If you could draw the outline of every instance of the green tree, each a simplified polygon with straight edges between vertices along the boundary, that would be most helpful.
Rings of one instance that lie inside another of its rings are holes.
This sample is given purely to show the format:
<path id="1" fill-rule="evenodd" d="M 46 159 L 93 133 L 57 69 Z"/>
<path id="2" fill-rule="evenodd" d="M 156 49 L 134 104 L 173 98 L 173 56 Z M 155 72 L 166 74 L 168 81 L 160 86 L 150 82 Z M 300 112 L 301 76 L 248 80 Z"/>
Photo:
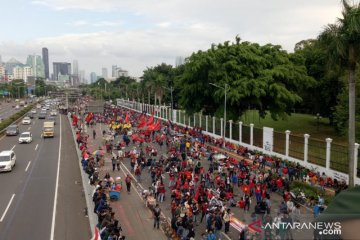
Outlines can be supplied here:
<path id="1" fill-rule="evenodd" d="M 331 59 L 336 62 L 347 68 L 349 76 L 348 79 L 349 101 L 349 112 L 348 135 L 348 147 L 349 169 L 349 186 L 354 186 L 354 154 L 355 132 L 355 101 L 356 97 L 355 92 L 355 76 L 356 66 L 359 62 L 360 44 L 360 4 L 350 5 L 347 0 L 342 0 L 343 6 L 342 16 L 336 23 L 328 25 L 324 31 L 320 34 L 319 38 L 324 44 L 328 45 L 329 51 L 331 55 Z"/>

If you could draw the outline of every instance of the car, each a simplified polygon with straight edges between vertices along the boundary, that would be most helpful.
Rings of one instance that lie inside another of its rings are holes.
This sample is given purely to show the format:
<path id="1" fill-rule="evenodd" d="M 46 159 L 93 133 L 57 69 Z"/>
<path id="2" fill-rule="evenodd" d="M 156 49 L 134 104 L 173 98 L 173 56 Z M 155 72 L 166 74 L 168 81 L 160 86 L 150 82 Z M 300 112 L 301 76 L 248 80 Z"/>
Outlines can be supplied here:
<path id="1" fill-rule="evenodd" d="M 31 112 L 31 113 L 36 114 L 37 112 L 37 110 L 36 109 L 32 109 Z"/>
<path id="2" fill-rule="evenodd" d="M 27 118 L 28 116 L 31 120 L 32 119 L 34 118 L 34 114 L 30 112 L 27 113 Z"/>
<path id="3" fill-rule="evenodd" d="M 27 103 L 26 105 L 25 103 L 24 108 L 28 107 Z"/>
<path id="4" fill-rule="evenodd" d="M 19 134 L 19 129 L 17 125 L 11 125 L 7 127 L 6 131 L 6 135 L 9 136 L 15 136 Z"/>
<path id="5" fill-rule="evenodd" d="M 1 172 L 6 171 L 12 171 L 16 163 L 16 155 L 14 151 L 10 150 L 8 150 L 0 152 L 0 170 Z"/>
<path id="6" fill-rule="evenodd" d="M 45 119 L 47 114 L 45 113 L 47 112 L 41 111 L 38 115 L 38 119 Z"/>
<path id="7" fill-rule="evenodd" d="M 47 110 L 44 106 L 41 110 L 41 111 L 45 111 L 46 113 Z"/>
<path id="8" fill-rule="evenodd" d="M 17 105 L 16 104 L 15 109 L 20 109 L 20 107 L 21 106 Z"/>
<path id="9" fill-rule="evenodd" d="M 57 111 L 56 110 L 52 110 L 50 113 L 51 116 L 56 116 L 57 115 Z"/>
<path id="10" fill-rule="evenodd" d="M 55 126 L 56 124 L 56 120 L 54 116 L 49 116 L 48 119 L 48 121 L 53 121 Z"/>
<path id="11" fill-rule="evenodd" d="M 27 125 L 31 124 L 31 120 L 29 116 L 27 116 L 23 118 L 22 123 L 23 125 Z"/>
<path id="12" fill-rule="evenodd" d="M 36 106 L 37 109 L 40 109 L 41 107 L 40 103 L 39 105 L 38 103 Z"/>
<path id="13" fill-rule="evenodd" d="M 32 136 L 33 135 L 29 132 L 25 132 L 21 133 L 18 141 L 20 144 L 23 143 L 31 143 L 33 139 Z"/>

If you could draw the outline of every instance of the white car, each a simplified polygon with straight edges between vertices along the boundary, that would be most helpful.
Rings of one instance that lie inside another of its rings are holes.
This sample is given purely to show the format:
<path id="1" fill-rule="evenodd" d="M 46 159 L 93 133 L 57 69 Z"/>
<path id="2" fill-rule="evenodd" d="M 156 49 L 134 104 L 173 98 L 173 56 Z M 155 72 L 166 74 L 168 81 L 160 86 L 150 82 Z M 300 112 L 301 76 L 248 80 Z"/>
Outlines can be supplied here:
<path id="1" fill-rule="evenodd" d="M 23 126 L 24 125 L 28 125 L 31 124 L 31 120 L 30 117 L 24 117 L 22 121 Z"/>
<path id="2" fill-rule="evenodd" d="M 5 151 L 0 152 L 0 171 L 12 171 L 12 170 L 16 163 L 16 156 L 14 152 L 15 151 L 9 150 Z"/>
<path id="3" fill-rule="evenodd" d="M 40 110 L 46 112 L 48 110 L 44 107 Z"/>
<path id="4" fill-rule="evenodd" d="M 19 109 L 20 107 L 21 106 L 17 105 L 16 104 L 15 109 Z"/>
<path id="5" fill-rule="evenodd" d="M 50 116 L 56 116 L 57 115 L 57 111 L 53 110 L 50 112 Z"/>
<path id="6" fill-rule="evenodd" d="M 25 103 L 24 108 L 28 107 L 27 103 L 26 105 Z"/>
<path id="7" fill-rule="evenodd" d="M 40 109 L 41 107 L 40 103 L 39 105 L 38 103 L 36 106 L 37 109 Z"/>
<path id="8" fill-rule="evenodd" d="M 18 141 L 20 144 L 23 143 L 31 143 L 33 139 L 32 138 L 32 134 L 29 132 L 25 132 L 21 133 L 21 134 Z"/>
<path id="9" fill-rule="evenodd" d="M 31 113 L 36 114 L 37 113 L 36 109 L 32 109 L 31 112 Z"/>

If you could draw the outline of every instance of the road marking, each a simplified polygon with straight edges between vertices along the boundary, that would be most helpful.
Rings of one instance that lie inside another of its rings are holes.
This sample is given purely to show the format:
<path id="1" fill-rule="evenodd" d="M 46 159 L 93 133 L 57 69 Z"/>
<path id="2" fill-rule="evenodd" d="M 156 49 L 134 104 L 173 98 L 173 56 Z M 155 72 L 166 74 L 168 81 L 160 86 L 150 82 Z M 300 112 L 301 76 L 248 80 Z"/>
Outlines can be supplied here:
<path id="1" fill-rule="evenodd" d="M 35 152 L 37 150 L 38 146 L 38 144 L 36 144 L 35 148 Z"/>
<path id="2" fill-rule="evenodd" d="M 58 160 L 57 173 L 56 178 L 56 182 L 54 199 L 53 212 L 52 216 L 51 233 L 50 240 L 54 240 L 55 221 L 56 212 L 57 198 L 58 192 L 59 178 L 60 162 L 61 156 L 62 136 L 62 132 L 61 117 L 60 119 L 60 138 Z"/>
<path id="3" fill-rule="evenodd" d="M 0 220 L 1 223 L 3 221 L 8 210 L 12 202 L 14 197 L 15 197 L 15 194 L 13 194 L 4 212 Z"/>
<path id="4" fill-rule="evenodd" d="M 31 161 L 28 162 L 30 163 L 28 163 L 26 168 L 25 171 L 26 173 L 31 163 Z"/>
<path id="5" fill-rule="evenodd" d="M 10 149 L 12 150 L 17 146 L 15 145 Z"/>

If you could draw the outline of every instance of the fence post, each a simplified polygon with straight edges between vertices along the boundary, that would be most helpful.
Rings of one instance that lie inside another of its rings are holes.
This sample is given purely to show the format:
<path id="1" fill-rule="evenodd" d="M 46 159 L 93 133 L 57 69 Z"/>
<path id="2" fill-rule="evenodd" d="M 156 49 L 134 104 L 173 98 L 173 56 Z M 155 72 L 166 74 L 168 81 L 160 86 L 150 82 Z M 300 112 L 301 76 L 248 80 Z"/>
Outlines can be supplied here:
<path id="1" fill-rule="evenodd" d="M 186 116 L 185 111 L 183 111 L 184 114 L 183 119 L 184 121 L 183 122 L 185 126 L 186 124 Z"/>
<path id="2" fill-rule="evenodd" d="M 196 114 L 194 113 L 193 119 L 194 121 L 193 126 L 196 126 Z"/>
<path id="3" fill-rule="evenodd" d="M 220 134 L 222 138 L 223 136 L 223 123 L 224 119 L 222 118 L 220 119 L 221 125 L 221 129 Z M 224 137 L 224 139 L 225 139 L 225 138 Z"/>
<path id="4" fill-rule="evenodd" d="M 241 120 L 239 123 L 239 142 L 242 143 L 242 126 L 243 122 Z"/>
<path id="5" fill-rule="evenodd" d="M 310 136 L 309 134 L 304 134 L 304 162 L 308 162 L 308 140 Z"/>
<path id="6" fill-rule="evenodd" d="M 286 135 L 286 139 L 285 154 L 287 158 L 289 155 L 289 140 L 291 131 L 289 130 L 287 130 L 285 131 Z"/>
<path id="7" fill-rule="evenodd" d="M 199 127 L 202 128 L 202 115 L 200 112 L 199 117 Z"/>
<path id="8" fill-rule="evenodd" d="M 214 135 L 215 133 L 215 117 L 213 115 L 213 131 L 212 131 Z"/>
<path id="9" fill-rule="evenodd" d="M 331 145 L 332 139 L 330 138 L 326 138 L 326 168 L 327 170 L 330 169 L 330 165 L 331 153 Z"/>
<path id="10" fill-rule="evenodd" d="M 355 143 L 354 150 L 354 177 L 356 180 L 357 176 L 358 160 L 358 155 L 359 145 L 358 143 Z"/>
<path id="11" fill-rule="evenodd" d="M 206 120 L 205 127 L 207 133 L 208 131 L 208 115 L 205 116 L 205 122 Z"/>
<path id="12" fill-rule="evenodd" d="M 250 145 L 253 146 L 253 129 L 254 125 L 252 122 L 250 125 Z"/>
<path id="13" fill-rule="evenodd" d="M 189 115 L 188 120 L 188 126 L 191 127 L 191 119 Z"/>
<path id="14" fill-rule="evenodd" d="M 232 139 L 232 125 L 233 121 L 231 120 L 229 120 L 229 137 L 231 141 Z"/>

